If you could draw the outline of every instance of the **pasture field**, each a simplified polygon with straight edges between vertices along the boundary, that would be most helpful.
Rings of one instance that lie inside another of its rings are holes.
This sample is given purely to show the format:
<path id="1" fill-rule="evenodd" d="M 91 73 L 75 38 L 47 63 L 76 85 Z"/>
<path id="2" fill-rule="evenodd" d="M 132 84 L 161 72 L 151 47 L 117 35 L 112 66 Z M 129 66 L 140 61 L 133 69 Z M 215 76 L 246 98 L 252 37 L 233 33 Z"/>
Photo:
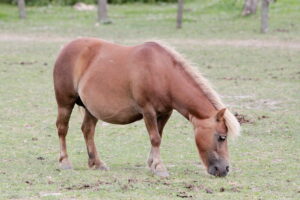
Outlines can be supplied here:
<path id="1" fill-rule="evenodd" d="M 27 20 L 18 20 L 16 7 L 0 4 L 0 189 L 0 199 L 183 199 L 258 199 L 300 199 L 300 22 L 300 4 L 298 0 L 281 0 L 271 5 L 270 32 L 264 35 L 259 33 L 259 13 L 253 16 L 243 18 L 239 16 L 242 6 L 242 0 L 212 1 L 206 0 L 187 3 L 183 30 L 175 30 L 176 4 L 144 5 L 140 4 L 114 5 L 109 7 L 110 15 L 114 23 L 108 26 L 96 23 L 96 13 L 89 11 L 78 12 L 69 7 L 27 7 Z M 153 176 L 146 167 L 146 160 L 151 146 L 143 121 L 123 126 L 98 123 L 95 139 L 101 158 L 109 165 L 110 171 L 88 170 L 85 143 L 80 129 L 82 118 L 78 111 L 74 108 L 67 140 L 69 156 L 75 170 L 60 170 L 58 164 L 59 144 L 55 126 L 56 110 L 52 79 L 53 63 L 63 44 L 80 36 L 89 36 L 101 38 L 123 44 L 138 44 L 145 40 L 156 39 L 164 40 L 186 55 L 213 84 L 231 110 L 238 114 L 242 122 L 242 135 L 229 143 L 231 158 L 231 171 L 226 178 L 216 178 L 207 174 L 199 159 L 194 140 L 191 124 L 175 111 L 165 128 L 161 150 L 162 158 L 170 173 L 170 177 L 163 179 Z"/>

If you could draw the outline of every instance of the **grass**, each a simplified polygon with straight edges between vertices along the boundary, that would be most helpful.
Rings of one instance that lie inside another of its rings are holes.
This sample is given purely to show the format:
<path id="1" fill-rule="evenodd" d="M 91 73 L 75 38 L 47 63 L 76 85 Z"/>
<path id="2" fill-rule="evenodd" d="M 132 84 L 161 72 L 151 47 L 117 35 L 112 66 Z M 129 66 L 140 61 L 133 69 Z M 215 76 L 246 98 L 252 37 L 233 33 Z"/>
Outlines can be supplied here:
<path id="1" fill-rule="evenodd" d="M 297 0 L 282 0 L 271 5 L 270 33 L 263 35 L 259 34 L 259 14 L 244 18 L 239 16 L 242 6 L 242 1 L 206 1 L 202 3 L 187 3 L 183 30 L 175 30 L 174 22 L 176 6 L 172 4 L 150 5 L 134 4 L 110 6 L 110 15 L 114 23 L 110 25 L 97 24 L 95 12 L 79 12 L 67 7 L 28 7 L 28 19 L 22 21 L 17 18 L 17 9 L 0 3 L 0 113 L 0 186 L 1 190 L 0 199 L 179 199 L 183 198 L 202 199 L 300 199 L 300 158 L 299 137 L 300 121 L 299 114 L 300 100 L 299 47 L 300 35 L 299 12 L 300 6 Z M 54 61 L 62 45 L 79 36 L 92 36 L 127 44 L 136 44 L 144 40 L 153 38 L 166 40 L 199 66 L 199 70 L 209 78 L 230 108 L 246 117 L 250 122 L 242 125 L 243 131 L 242 136 L 229 144 L 231 158 L 232 172 L 225 178 L 216 178 L 208 175 L 198 159 L 191 124 L 177 113 L 173 114 L 165 129 L 162 147 L 162 157 L 171 175 L 167 180 L 153 177 L 145 165 L 150 146 L 146 130 L 142 121 L 124 126 L 111 125 L 105 126 L 98 123 L 95 140 L 102 159 L 109 165 L 111 170 L 107 172 L 88 170 L 85 143 L 80 130 L 81 116 L 75 109 L 72 116 L 68 138 L 68 152 L 75 169 L 70 171 L 63 171 L 58 168 L 59 145 L 55 127 L 56 109 L 52 83 L 52 70 Z M 226 41 L 236 42 L 254 40 L 258 45 L 243 46 L 233 43 L 227 45 Z M 264 46 L 265 42 L 280 43 L 276 46 Z M 221 44 L 216 45 L 208 42 L 220 40 Z M 286 43 L 298 45 L 298 48 L 293 48 Z"/>

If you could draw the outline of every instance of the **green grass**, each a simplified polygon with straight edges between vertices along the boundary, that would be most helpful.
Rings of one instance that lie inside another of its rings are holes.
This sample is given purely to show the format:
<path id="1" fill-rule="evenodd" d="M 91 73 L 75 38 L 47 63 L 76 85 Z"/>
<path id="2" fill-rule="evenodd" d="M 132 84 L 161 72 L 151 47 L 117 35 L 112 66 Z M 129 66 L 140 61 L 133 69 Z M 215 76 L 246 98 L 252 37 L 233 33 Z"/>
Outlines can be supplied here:
<path id="1" fill-rule="evenodd" d="M 135 4 L 110 6 L 110 15 L 114 23 L 110 25 L 96 24 L 96 14 L 92 12 L 79 12 L 67 7 L 29 7 L 27 20 L 19 21 L 16 8 L 0 3 L 0 150 L 0 199 L 180 199 L 185 196 L 192 199 L 300 199 L 300 138 L 299 134 L 300 126 L 300 59 L 299 55 L 300 27 L 300 3 L 296 0 L 283 0 L 271 5 L 270 33 L 263 35 L 259 34 L 259 14 L 244 18 L 239 16 L 242 6 L 242 1 L 206 1 L 200 3 L 187 3 L 183 30 L 175 30 L 175 17 L 176 5 L 170 4 L 149 5 Z M 75 170 L 67 171 L 59 170 L 58 165 L 59 144 L 55 126 L 56 114 L 56 107 L 52 83 L 52 70 L 55 59 L 62 45 L 79 36 L 89 36 L 98 37 L 124 44 L 134 44 L 153 38 L 166 40 L 199 66 L 199 70 L 207 76 L 232 110 L 246 116 L 252 123 L 243 124 L 242 136 L 229 144 L 231 158 L 232 172 L 225 178 L 216 178 L 208 175 L 199 160 L 194 142 L 192 127 L 178 112 L 173 114 L 165 129 L 161 150 L 163 160 L 169 170 L 171 176 L 166 179 L 155 178 L 145 166 L 150 146 L 147 133 L 142 121 L 124 126 L 111 125 L 103 126 L 99 122 L 95 139 L 101 158 L 110 166 L 110 171 L 104 172 L 88 169 L 85 143 L 80 128 L 82 119 L 77 109 L 73 111 L 69 133 L 67 138 L 69 155 Z M 227 45 L 225 41 L 250 41 L 250 46 L 243 46 L 233 43 Z M 276 46 L 263 46 L 264 42 L 280 44 Z M 216 40 L 222 41 L 218 45 L 209 43 Z M 250 40 L 255 40 L 258 45 L 252 45 Z M 287 43 L 295 45 L 299 48 L 290 47 Z"/>

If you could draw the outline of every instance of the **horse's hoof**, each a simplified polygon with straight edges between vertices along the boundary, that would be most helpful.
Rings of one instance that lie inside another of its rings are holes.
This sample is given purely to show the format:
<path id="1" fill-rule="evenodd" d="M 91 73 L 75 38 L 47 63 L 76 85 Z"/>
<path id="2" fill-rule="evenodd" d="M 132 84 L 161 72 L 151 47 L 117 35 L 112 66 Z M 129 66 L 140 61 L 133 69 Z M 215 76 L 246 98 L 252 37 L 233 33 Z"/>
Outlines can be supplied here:
<path id="1" fill-rule="evenodd" d="M 95 167 L 95 169 L 105 171 L 109 171 L 109 167 L 108 167 L 104 164 L 101 165 L 97 167 Z"/>
<path id="2" fill-rule="evenodd" d="M 72 166 L 70 162 L 68 161 L 63 161 L 61 162 L 60 163 L 60 168 L 64 170 L 68 170 L 72 169 Z"/>
<path id="3" fill-rule="evenodd" d="M 151 166 L 151 171 L 152 171 L 154 175 L 156 175 L 160 177 L 168 177 L 169 175 L 168 171 L 165 167 L 161 162 L 153 162 Z"/>
<path id="4" fill-rule="evenodd" d="M 153 161 L 152 157 L 151 159 L 150 157 L 147 161 L 147 164 L 149 168 L 151 168 Z"/>
<path id="5" fill-rule="evenodd" d="M 164 178 L 169 176 L 169 175 L 168 171 L 154 171 L 154 174 L 160 177 Z"/>

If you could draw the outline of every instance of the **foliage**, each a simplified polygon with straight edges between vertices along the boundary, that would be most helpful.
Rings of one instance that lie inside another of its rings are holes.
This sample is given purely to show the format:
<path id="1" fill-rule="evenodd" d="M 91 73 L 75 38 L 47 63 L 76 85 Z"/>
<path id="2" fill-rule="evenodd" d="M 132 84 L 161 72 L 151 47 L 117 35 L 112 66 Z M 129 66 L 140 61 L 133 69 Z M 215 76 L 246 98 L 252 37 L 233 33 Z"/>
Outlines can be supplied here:
<path id="1" fill-rule="evenodd" d="M 39 6 L 54 5 L 73 5 L 78 2 L 82 2 L 88 4 L 96 4 L 97 2 L 97 0 L 26 0 L 26 4 L 29 5 Z M 149 3 L 164 2 L 168 3 L 172 2 L 176 2 L 178 0 L 108 0 L 108 3 L 113 4 L 133 3 Z M 0 3 L 9 3 L 16 4 L 17 0 L 0 0 Z"/>
<path id="2" fill-rule="evenodd" d="M 108 0 L 109 3 L 115 4 L 130 3 L 149 3 L 164 2 L 168 2 L 166 3 L 173 2 L 177 2 L 177 0 Z"/>

